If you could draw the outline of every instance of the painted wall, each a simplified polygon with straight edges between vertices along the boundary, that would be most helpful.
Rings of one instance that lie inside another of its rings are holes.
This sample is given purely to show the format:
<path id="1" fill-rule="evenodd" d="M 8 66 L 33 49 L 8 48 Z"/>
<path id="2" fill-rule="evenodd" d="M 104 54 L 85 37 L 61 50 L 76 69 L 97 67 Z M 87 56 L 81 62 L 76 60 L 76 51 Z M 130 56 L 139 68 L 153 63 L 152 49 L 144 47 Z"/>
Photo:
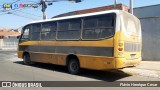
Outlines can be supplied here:
<path id="1" fill-rule="evenodd" d="M 142 51 L 143 60 L 149 60 L 153 61 L 152 60 L 156 61 L 160 61 L 160 17 L 158 18 L 144 18 L 139 20 L 141 20 L 142 30 L 142 39 L 143 37 L 142 41 L 143 39 L 142 44 L 143 44 Z"/>
<path id="2" fill-rule="evenodd" d="M 138 17 L 139 18 L 152 17 L 159 17 L 160 15 L 160 10 L 159 12 L 160 6 L 160 4 L 155 5 L 149 6 L 144 7 L 134 8 L 134 15 Z"/>
<path id="3" fill-rule="evenodd" d="M 160 61 L 160 11 L 159 13 L 160 8 L 160 4 L 155 5 L 149 6 L 144 7 L 134 8 L 134 15 L 138 17 L 140 19 L 142 27 L 142 39 L 143 37 L 142 45 L 143 43 L 142 52 L 142 57 L 144 61 Z"/>

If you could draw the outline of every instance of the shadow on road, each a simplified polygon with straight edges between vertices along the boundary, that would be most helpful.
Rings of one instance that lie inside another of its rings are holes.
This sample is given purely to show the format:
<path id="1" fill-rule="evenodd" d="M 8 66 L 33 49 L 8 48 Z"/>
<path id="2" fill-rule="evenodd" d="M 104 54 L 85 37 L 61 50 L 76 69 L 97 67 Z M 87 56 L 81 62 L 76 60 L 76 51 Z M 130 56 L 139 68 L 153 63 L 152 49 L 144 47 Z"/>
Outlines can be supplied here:
<path id="1" fill-rule="evenodd" d="M 84 77 L 91 78 L 104 81 L 113 82 L 111 81 L 116 81 L 123 78 L 131 76 L 132 75 L 130 75 L 119 70 L 105 71 L 98 71 L 92 70 L 82 69 L 80 74 L 78 76 Z M 34 63 L 36 64 L 31 65 L 31 67 L 39 68 L 48 70 L 60 72 L 68 74 L 67 68 L 63 66 L 56 65 L 50 64 L 38 63 Z M 23 62 L 24 61 L 17 61 L 13 63 L 24 65 Z"/>

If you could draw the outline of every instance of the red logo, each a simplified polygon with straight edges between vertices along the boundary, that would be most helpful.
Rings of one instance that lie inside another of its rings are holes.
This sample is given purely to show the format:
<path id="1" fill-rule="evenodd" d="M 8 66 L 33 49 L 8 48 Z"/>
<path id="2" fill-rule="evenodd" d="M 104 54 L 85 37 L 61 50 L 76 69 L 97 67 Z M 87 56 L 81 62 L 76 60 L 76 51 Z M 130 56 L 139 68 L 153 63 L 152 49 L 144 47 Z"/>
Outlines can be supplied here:
<path id="1" fill-rule="evenodd" d="M 23 8 L 23 4 L 19 4 L 19 8 Z"/>

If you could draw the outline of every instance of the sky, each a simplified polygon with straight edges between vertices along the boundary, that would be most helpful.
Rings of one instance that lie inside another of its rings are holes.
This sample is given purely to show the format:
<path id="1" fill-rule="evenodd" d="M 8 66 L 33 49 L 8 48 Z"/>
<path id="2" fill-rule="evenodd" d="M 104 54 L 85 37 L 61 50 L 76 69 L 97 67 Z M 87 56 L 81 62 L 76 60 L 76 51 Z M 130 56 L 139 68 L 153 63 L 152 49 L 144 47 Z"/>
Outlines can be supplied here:
<path id="1" fill-rule="evenodd" d="M 38 20 L 42 20 L 42 17 L 41 6 L 37 8 L 23 8 L 14 10 L 10 10 L 10 13 L 5 12 L 3 8 L 2 7 L 4 3 L 8 4 L 9 3 L 15 2 L 17 0 L 0 0 L 0 28 L 8 28 L 15 29 L 19 28 L 32 21 Z M 47 18 L 51 18 L 52 17 L 60 14 L 69 12 L 73 11 L 86 9 L 93 8 L 97 7 L 110 5 L 114 4 L 114 0 L 83 0 L 83 2 L 78 3 L 70 2 L 66 0 L 67 1 L 64 1 L 54 2 L 53 5 L 48 6 L 46 10 Z M 133 0 L 134 4 L 133 2 L 134 7 L 140 7 L 147 6 L 151 5 L 160 4 L 160 0 Z M 15 3 L 20 4 L 28 4 L 37 3 L 41 1 L 39 0 L 19 0 L 19 1 Z M 125 5 L 129 5 L 129 0 L 117 0 L 119 4 L 120 3 L 125 4 Z M 47 1 L 51 1 L 53 0 L 49 0 Z"/>

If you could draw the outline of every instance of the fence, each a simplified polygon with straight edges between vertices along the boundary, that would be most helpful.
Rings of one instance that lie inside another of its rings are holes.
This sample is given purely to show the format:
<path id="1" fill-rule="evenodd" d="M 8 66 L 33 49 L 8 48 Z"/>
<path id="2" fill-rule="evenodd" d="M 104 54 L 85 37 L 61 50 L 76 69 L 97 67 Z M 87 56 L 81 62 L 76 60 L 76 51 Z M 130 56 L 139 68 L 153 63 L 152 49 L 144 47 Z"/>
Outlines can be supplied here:
<path id="1" fill-rule="evenodd" d="M 17 50 L 18 43 L 18 39 L 15 37 L 4 37 L 2 41 L 1 39 L 0 45 L 0 49 L 3 50 Z"/>
<path id="2" fill-rule="evenodd" d="M 16 42 L 4 42 L 2 43 L 1 44 L 1 49 L 4 50 L 12 50 L 10 49 L 14 50 L 17 50 L 17 47 L 18 43 Z"/>

